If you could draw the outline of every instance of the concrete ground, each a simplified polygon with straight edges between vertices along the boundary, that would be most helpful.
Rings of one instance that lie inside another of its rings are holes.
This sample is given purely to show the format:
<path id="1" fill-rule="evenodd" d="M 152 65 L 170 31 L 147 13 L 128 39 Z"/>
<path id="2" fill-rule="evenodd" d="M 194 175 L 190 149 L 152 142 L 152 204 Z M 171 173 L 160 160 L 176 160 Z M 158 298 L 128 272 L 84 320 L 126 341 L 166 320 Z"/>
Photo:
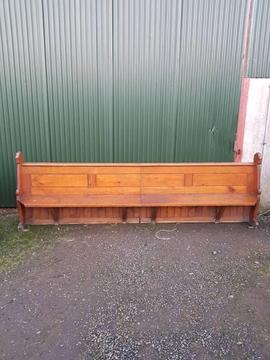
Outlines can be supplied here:
<path id="1" fill-rule="evenodd" d="M 270 237 L 267 229 L 251 229 L 245 224 L 164 224 L 160 225 L 99 225 L 60 227 L 59 234 L 52 247 L 32 253 L 17 269 L 8 275 L 1 275 L 0 296 L 0 356 L 1 360 L 22 359 L 66 360 L 85 359 L 155 359 L 270 359 Z"/>

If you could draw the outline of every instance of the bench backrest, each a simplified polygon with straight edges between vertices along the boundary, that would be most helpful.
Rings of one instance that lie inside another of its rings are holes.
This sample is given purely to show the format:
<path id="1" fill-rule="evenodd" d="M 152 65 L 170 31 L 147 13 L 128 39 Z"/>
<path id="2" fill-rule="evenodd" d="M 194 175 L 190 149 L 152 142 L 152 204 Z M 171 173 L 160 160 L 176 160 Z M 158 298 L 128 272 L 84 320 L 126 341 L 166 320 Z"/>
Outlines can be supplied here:
<path id="1" fill-rule="evenodd" d="M 256 153 L 253 163 L 203 163 L 163 164 L 119 164 L 41 163 L 24 163 L 22 153 L 17 153 L 18 193 L 28 195 L 89 195 L 93 194 L 104 195 L 165 194 L 232 194 L 257 194 L 259 183 L 259 173 L 260 157 Z"/>

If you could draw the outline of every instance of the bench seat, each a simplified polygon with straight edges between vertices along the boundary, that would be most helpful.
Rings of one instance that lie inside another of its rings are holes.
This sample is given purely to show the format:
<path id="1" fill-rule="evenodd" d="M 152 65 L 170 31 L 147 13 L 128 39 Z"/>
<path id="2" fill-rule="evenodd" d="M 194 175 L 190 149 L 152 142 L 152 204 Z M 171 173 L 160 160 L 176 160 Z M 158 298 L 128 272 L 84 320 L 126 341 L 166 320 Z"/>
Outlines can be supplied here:
<path id="1" fill-rule="evenodd" d="M 218 206 L 251 206 L 256 204 L 257 199 L 257 195 L 253 194 L 194 194 L 165 194 L 167 195 L 159 194 L 149 194 L 141 196 L 141 206 L 153 206 L 157 207 L 162 206 L 199 206 Z"/>
<path id="2" fill-rule="evenodd" d="M 77 207 L 140 207 L 140 195 L 129 195 L 127 203 L 127 197 L 124 195 L 73 195 L 58 196 L 56 195 L 47 196 L 28 195 L 21 197 L 20 202 L 26 207 Z"/>
<path id="3" fill-rule="evenodd" d="M 26 207 L 91 207 L 143 207 L 192 206 L 219 206 L 255 206 L 257 199 L 257 194 L 251 194 L 193 194 L 192 196 L 189 194 L 149 194 L 145 195 L 129 195 L 128 198 L 124 195 L 93 195 L 81 196 L 77 195 L 55 196 L 32 196 L 34 195 L 22 196 L 20 202 Z"/>

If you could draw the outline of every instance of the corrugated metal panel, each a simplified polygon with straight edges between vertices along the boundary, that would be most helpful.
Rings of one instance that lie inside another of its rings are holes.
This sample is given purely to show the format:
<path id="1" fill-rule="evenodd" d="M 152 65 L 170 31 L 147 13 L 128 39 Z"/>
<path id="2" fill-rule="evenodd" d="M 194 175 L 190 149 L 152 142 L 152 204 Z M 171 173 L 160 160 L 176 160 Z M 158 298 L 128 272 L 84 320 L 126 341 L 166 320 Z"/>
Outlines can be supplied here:
<path id="1" fill-rule="evenodd" d="M 0 5 L 0 89 L 1 95 L 0 124 L 1 128 L 0 165 L 3 170 L 0 177 L 1 193 L 1 205 L 14 205 L 15 180 L 14 171 L 14 154 L 17 149 L 23 149 L 28 160 L 79 161 L 214 161 L 232 160 L 236 118 L 239 100 L 241 56 L 246 0 L 128 0 L 1 0 Z"/>
<path id="2" fill-rule="evenodd" d="M 233 159 L 233 146 L 240 92 L 242 43 L 246 8 L 246 0 L 230 0 L 208 1 L 192 0 L 184 1 L 170 0 L 166 1 L 158 0 L 114 0 L 113 5 L 114 97 L 114 140 L 115 161 L 225 161 Z"/>
<path id="3" fill-rule="evenodd" d="M 175 136 L 177 102 L 181 36 L 181 1 L 175 0 L 165 1 L 133 0 L 129 1 L 117 0 L 114 3 L 113 31 L 114 55 L 114 134 L 115 138 L 114 145 L 115 161 L 149 162 L 154 161 L 173 161 Z"/>
<path id="4" fill-rule="evenodd" d="M 270 0 L 254 0 L 252 22 L 250 38 L 250 45 L 248 66 L 247 75 L 249 77 L 253 77 L 266 78 L 270 77 Z"/>
<path id="5" fill-rule="evenodd" d="M 240 94 L 242 46 L 246 8 L 246 0 L 221 0 L 217 1 L 207 0 L 203 1 L 197 0 L 183 1 L 182 18 L 181 49 L 180 63 L 178 104 L 175 154 L 174 161 L 228 161 L 233 160 L 233 145 L 236 127 Z"/>
<path id="6" fill-rule="evenodd" d="M 113 161 L 113 151 L 112 147 L 113 133 L 112 61 L 112 2 L 107 0 L 82 0 L 78 1 L 54 0 L 45 0 L 44 8 L 45 45 L 48 83 L 49 115 L 51 130 L 51 147 L 52 159 L 56 161 L 80 161 L 105 162 Z"/>
<path id="7" fill-rule="evenodd" d="M 42 12 L 41 0 L 9 0 L 0 2 L 0 170 L 0 206 L 10 206 L 15 204 L 15 163 L 14 159 L 16 150 L 22 149 L 29 160 L 50 160 L 49 137 L 49 132 L 47 110 L 45 61 L 43 41 Z"/>

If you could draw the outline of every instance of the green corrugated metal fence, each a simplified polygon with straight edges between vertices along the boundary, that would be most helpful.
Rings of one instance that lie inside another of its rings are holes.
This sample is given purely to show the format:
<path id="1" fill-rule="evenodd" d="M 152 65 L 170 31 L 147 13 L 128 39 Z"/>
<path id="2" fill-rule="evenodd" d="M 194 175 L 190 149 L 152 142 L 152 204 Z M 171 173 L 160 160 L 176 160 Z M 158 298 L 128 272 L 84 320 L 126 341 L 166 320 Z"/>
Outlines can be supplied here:
<path id="1" fill-rule="evenodd" d="M 113 2 L 113 61 L 114 79 L 113 83 L 114 115 L 114 161 L 196 161 L 233 160 L 233 144 L 239 99 L 242 46 L 245 12 L 245 1 L 200 1 L 196 0 L 182 1 L 157 1 L 120 0 Z"/>
<path id="2" fill-rule="evenodd" d="M 50 130 L 48 113 L 46 68 L 44 42 L 42 1 L 28 0 L 0 0 L 0 206 L 13 206 L 15 202 L 15 164 L 14 159 L 16 150 L 22 149 L 29 160 L 50 160 Z"/>
<path id="3" fill-rule="evenodd" d="M 34 161 L 145 162 L 204 161 L 225 161 L 233 159 L 233 148 L 240 91 L 242 47 L 246 8 L 246 0 L 30 0 L 0 0 L 0 206 L 13 206 L 15 197 L 15 171 L 14 158 L 16 150 L 22 150 L 27 160 Z"/>
<path id="4" fill-rule="evenodd" d="M 250 49 L 249 51 L 247 77 L 270 78 L 270 0 L 254 0 L 253 9 L 253 14 L 251 22 L 251 34 Z"/>

